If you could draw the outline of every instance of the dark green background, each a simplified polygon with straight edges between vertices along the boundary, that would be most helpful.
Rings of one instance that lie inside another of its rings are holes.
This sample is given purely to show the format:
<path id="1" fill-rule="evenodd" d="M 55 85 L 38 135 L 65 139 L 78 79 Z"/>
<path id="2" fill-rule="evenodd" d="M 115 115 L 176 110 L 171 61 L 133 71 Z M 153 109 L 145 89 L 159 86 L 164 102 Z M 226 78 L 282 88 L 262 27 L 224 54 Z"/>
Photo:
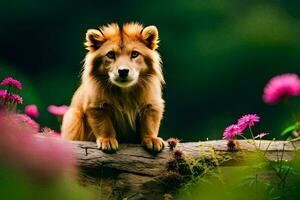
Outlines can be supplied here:
<path id="1" fill-rule="evenodd" d="M 282 104 L 274 106 L 265 105 L 262 101 L 262 95 L 263 87 L 272 76 L 287 72 L 300 73 L 300 1 L 258 0 L 213 0 L 207 1 L 203 0 L 125 1 L 70 1 L 54 0 L 50 1 L 28 0 L 9 0 L 0 2 L 0 62 L 0 69 L 1 79 L 8 75 L 12 75 L 23 82 L 24 89 L 21 94 L 24 98 L 24 105 L 34 103 L 40 107 L 41 117 L 36 120 L 43 125 L 58 128 L 54 117 L 47 113 L 47 105 L 52 104 L 69 104 L 72 95 L 80 81 L 79 74 L 86 51 L 83 46 L 86 29 L 95 28 L 101 25 L 113 22 L 122 23 L 132 21 L 140 22 L 146 25 L 155 25 L 159 28 L 161 42 L 160 52 L 163 59 L 165 76 L 167 84 L 163 91 L 166 102 L 166 112 L 161 128 L 160 135 L 165 138 L 172 136 L 181 138 L 185 141 L 204 139 L 218 139 L 227 125 L 234 122 L 240 116 L 247 113 L 257 113 L 262 117 L 262 121 L 254 130 L 271 132 L 271 137 L 277 137 L 283 128 L 292 122 L 291 111 L 300 114 L 300 98 L 294 98 L 289 101 L 289 109 Z"/>

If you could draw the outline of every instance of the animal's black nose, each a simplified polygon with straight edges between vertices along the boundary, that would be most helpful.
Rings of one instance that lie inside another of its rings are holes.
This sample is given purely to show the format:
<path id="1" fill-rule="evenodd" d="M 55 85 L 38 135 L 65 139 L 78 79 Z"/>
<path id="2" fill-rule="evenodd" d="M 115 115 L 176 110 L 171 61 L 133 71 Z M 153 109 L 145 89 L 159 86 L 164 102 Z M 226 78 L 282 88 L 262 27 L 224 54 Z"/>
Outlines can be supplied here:
<path id="1" fill-rule="evenodd" d="M 121 78 L 126 78 L 128 76 L 129 70 L 130 69 L 125 69 L 127 68 L 123 69 L 119 69 L 118 71 L 120 79 Z"/>

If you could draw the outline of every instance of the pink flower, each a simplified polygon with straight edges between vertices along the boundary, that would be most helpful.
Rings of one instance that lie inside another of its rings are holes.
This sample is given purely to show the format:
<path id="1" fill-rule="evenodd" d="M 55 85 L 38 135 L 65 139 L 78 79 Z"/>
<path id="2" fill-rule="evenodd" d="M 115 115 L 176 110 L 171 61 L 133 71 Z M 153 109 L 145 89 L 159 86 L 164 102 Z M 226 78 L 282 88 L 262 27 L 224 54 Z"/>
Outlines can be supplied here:
<path id="1" fill-rule="evenodd" d="M 241 129 L 238 125 L 234 124 L 229 126 L 225 129 L 225 130 L 223 134 L 223 139 L 232 139 L 237 135 L 241 134 Z"/>
<path id="2" fill-rule="evenodd" d="M 15 115 L 17 120 L 26 125 L 28 125 L 32 127 L 32 129 L 33 127 L 35 131 L 38 132 L 40 128 L 39 124 L 33 120 L 28 116 L 24 114 L 17 114 Z"/>
<path id="3" fill-rule="evenodd" d="M 175 159 L 179 159 L 183 158 L 184 153 L 182 152 L 184 151 L 178 149 L 174 151 L 174 153 Z"/>
<path id="4" fill-rule="evenodd" d="M 50 105 L 49 107 L 48 105 L 48 110 L 51 114 L 62 117 L 68 109 L 68 106 L 64 105 L 60 106 Z"/>
<path id="5" fill-rule="evenodd" d="M 25 108 L 25 114 L 31 117 L 36 118 L 39 116 L 39 112 L 37 106 L 33 104 L 29 105 L 28 104 Z"/>
<path id="6" fill-rule="evenodd" d="M 256 138 L 260 138 L 260 139 L 265 136 L 270 134 L 268 133 L 262 132 L 264 133 L 261 133 L 254 137 Z"/>
<path id="7" fill-rule="evenodd" d="M 0 90 L 0 99 L 6 99 L 7 97 L 7 90 Z"/>
<path id="8" fill-rule="evenodd" d="M 69 144 L 57 138 L 45 137 L 35 135 L 36 132 L 30 127 L 21 125 L 15 114 L 6 114 L 2 112 L 0 114 L 0 125 L 1 129 L 0 140 L 0 164 L 19 169 L 29 174 L 33 177 L 39 178 L 40 180 L 57 178 L 67 173 L 73 173 L 75 161 L 72 154 L 72 150 Z"/>
<path id="9" fill-rule="evenodd" d="M 284 74 L 273 77 L 264 88 L 263 101 L 268 104 L 274 104 L 279 102 L 282 98 L 290 96 L 299 96 L 300 94 L 300 81 L 299 77 L 295 74 Z"/>
<path id="10" fill-rule="evenodd" d="M 167 141 L 170 148 L 172 150 L 175 148 L 180 141 L 179 139 L 175 138 L 169 138 Z"/>
<path id="11" fill-rule="evenodd" d="M 16 80 L 15 79 L 11 77 L 8 77 L 4 79 L 0 84 L 1 85 L 11 85 L 15 87 L 20 90 L 22 89 L 22 85 L 20 81 Z"/>
<path id="12" fill-rule="evenodd" d="M 248 125 L 249 127 L 254 126 L 255 121 L 256 122 L 259 122 L 260 118 L 257 114 L 249 114 L 242 116 L 238 121 L 238 123 L 237 123 L 241 130 L 242 132 Z"/>
<path id="13" fill-rule="evenodd" d="M 18 104 L 22 104 L 23 102 L 23 101 L 22 97 L 16 94 L 9 94 L 7 90 L 0 90 L 0 99 L 2 99 L 10 101 L 14 101 L 18 103 Z"/>
<path id="14" fill-rule="evenodd" d="M 22 104 L 23 102 L 23 101 L 22 97 L 16 94 L 9 94 L 7 97 L 9 100 L 17 102 L 18 104 Z"/>

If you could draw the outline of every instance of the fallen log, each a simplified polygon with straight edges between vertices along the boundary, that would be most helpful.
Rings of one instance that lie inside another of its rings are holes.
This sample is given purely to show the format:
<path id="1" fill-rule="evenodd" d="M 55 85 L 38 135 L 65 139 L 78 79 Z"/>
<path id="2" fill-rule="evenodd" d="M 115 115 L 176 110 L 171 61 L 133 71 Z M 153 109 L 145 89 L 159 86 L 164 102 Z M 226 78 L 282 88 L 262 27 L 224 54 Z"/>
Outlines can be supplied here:
<path id="1" fill-rule="evenodd" d="M 71 143 L 77 160 L 77 164 L 80 169 L 80 173 L 79 180 L 81 184 L 88 186 L 92 185 L 96 187 L 102 199 L 161 199 L 164 194 L 180 185 L 170 184 L 165 178 L 173 174 L 168 169 L 168 165 L 170 160 L 174 159 L 174 153 L 167 147 L 161 152 L 155 155 L 150 153 L 137 144 L 120 144 L 119 149 L 116 153 L 109 154 L 97 149 L 96 144 L 92 142 L 72 141 Z M 228 151 L 227 140 L 217 140 L 213 141 L 209 141 L 180 143 L 176 148 L 183 152 L 184 156 L 195 160 L 203 158 L 210 158 L 222 166 L 239 165 L 243 164 L 242 159 L 250 153 L 259 150 L 263 153 L 268 160 L 276 161 L 277 160 L 288 160 L 292 159 L 295 153 L 300 147 L 300 140 L 286 141 L 278 141 L 258 140 L 254 142 L 245 140 L 238 140 L 237 150 L 232 151 Z"/>

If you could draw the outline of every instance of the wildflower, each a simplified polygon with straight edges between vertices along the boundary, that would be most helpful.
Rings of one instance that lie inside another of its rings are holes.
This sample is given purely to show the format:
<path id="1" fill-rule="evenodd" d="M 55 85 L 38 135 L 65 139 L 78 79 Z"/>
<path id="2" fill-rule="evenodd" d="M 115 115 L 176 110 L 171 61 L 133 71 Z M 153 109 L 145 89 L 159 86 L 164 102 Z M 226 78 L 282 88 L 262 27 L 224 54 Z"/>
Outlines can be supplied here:
<path id="1" fill-rule="evenodd" d="M 39 112 L 37 106 L 33 104 L 29 105 L 28 104 L 25 108 L 25 114 L 31 117 L 36 118 L 39 116 Z"/>
<path id="2" fill-rule="evenodd" d="M 251 127 L 252 125 L 253 127 L 255 122 L 259 122 L 260 118 L 257 114 L 248 114 L 243 116 L 238 120 L 238 124 L 237 122 L 238 125 L 241 129 L 242 132 L 247 126 Z"/>
<path id="3" fill-rule="evenodd" d="M 176 159 L 182 159 L 183 155 L 183 151 L 178 149 L 174 151 L 174 155 Z"/>
<path id="4" fill-rule="evenodd" d="M 268 104 L 273 104 L 277 103 L 282 99 L 289 96 L 299 96 L 300 94 L 300 78 L 295 74 L 284 74 L 273 77 L 269 82 L 268 82 L 264 89 L 263 97 L 263 101 Z"/>
<path id="5" fill-rule="evenodd" d="M 11 85 L 15 87 L 20 90 L 22 89 L 22 85 L 20 81 L 16 80 L 15 79 L 11 77 L 8 77 L 4 79 L 0 84 L 1 85 Z"/>
<path id="6" fill-rule="evenodd" d="M 167 141 L 170 148 L 172 150 L 175 148 L 180 141 L 179 139 L 175 138 L 169 138 Z"/>
<path id="7" fill-rule="evenodd" d="M 5 100 L 3 101 L 8 101 L 17 102 L 18 104 L 22 104 L 23 102 L 23 101 L 22 97 L 16 94 L 11 94 L 7 92 L 9 91 L 5 90 L 0 90 L 0 99 Z"/>
<path id="8" fill-rule="evenodd" d="M 16 119 L 20 121 L 22 123 L 26 125 L 28 125 L 32 127 L 32 129 L 33 127 L 35 131 L 38 132 L 40 128 L 39 124 L 33 120 L 28 116 L 24 114 L 16 114 Z"/>
<path id="9" fill-rule="evenodd" d="M 50 105 L 49 107 L 48 105 L 48 110 L 51 114 L 62 117 L 68 109 L 68 106 L 64 105 L 60 106 Z"/>
<path id="10" fill-rule="evenodd" d="M 237 135 L 241 134 L 241 129 L 238 125 L 234 124 L 229 126 L 225 129 L 225 130 L 223 134 L 223 139 L 232 139 Z"/>
<path id="11" fill-rule="evenodd" d="M 270 134 L 268 133 L 262 132 L 264 133 L 261 133 L 254 137 L 256 138 L 260 138 L 260 139 L 265 136 Z"/>
<path id="12" fill-rule="evenodd" d="M 16 102 L 19 104 L 22 104 L 23 102 L 23 101 L 22 97 L 16 94 L 9 94 L 8 96 L 7 94 L 7 99 L 11 101 Z"/>

